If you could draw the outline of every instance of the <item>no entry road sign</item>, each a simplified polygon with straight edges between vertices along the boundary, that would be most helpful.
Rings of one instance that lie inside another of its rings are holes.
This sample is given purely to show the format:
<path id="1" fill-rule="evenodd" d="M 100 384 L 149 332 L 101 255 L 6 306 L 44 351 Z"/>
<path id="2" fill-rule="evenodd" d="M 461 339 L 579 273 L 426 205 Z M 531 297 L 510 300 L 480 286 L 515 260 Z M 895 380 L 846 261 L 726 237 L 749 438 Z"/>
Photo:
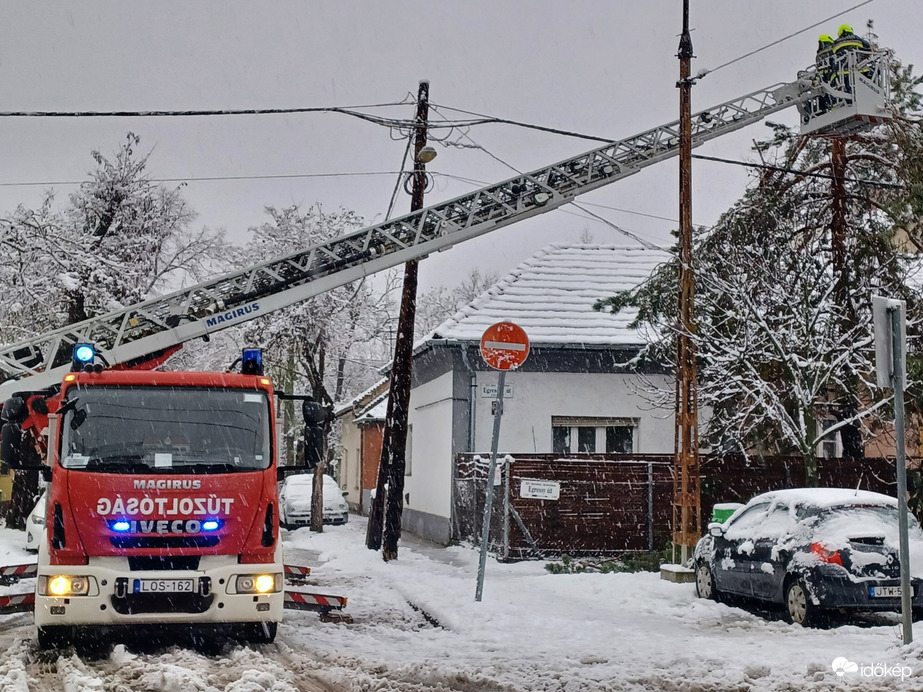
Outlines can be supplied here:
<path id="1" fill-rule="evenodd" d="M 519 367 L 528 357 L 530 347 L 528 337 L 522 328 L 511 322 L 500 322 L 486 329 L 480 340 L 480 352 L 485 362 L 492 368 L 503 371 L 513 370 Z"/>

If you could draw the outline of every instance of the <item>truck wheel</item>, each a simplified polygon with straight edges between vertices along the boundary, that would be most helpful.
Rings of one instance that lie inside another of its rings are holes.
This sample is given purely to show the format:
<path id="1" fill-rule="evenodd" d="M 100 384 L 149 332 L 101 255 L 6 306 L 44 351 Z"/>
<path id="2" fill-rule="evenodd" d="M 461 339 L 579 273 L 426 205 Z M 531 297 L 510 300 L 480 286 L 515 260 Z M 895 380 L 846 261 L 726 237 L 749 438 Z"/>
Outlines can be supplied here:
<path id="1" fill-rule="evenodd" d="M 258 644 L 265 644 L 272 643 L 276 637 L 278 622 L 266 622 L 264 623 L 248 623 L 247 632 L 247 641 Z"/>
<path id="2" fill-rule="evenodd" d="M 74 633 L 72 626 L 49 626 L 47 627 L 37 627 L 37 638 L 39 649 L 44 650 L 67 647 L 72 641 Z"/>

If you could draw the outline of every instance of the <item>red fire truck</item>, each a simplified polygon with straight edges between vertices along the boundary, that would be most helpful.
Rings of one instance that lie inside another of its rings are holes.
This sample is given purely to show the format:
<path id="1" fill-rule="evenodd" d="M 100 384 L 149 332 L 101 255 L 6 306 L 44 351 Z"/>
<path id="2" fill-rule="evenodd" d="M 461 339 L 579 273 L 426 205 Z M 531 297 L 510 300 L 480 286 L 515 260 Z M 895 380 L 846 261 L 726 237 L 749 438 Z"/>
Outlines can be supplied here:
<path id="1" fill-rule="evenodd" d="M 40 647 L 62 645 L 74 638 L 76 627 L 190 624 L 228 630 L 249 641 L 272 642 L 283 607 L 284 573 L 279 533 L 273 389 L 270 380 L 262 375 L 116 370 L 90 365 L 86 369 L 65 375 L 58 394 L 50 398 L 34 395 L 23 400 L 26 418 L 19 427 L 47 433 L 43 475 L 49 480 L 46 534 L 39 551 L 34 609 Z M 5 440 L 3 457 L 13 459 L 18 454 Z M 92 349 L 83 352 L 83 359 L 92 360 Z"/>

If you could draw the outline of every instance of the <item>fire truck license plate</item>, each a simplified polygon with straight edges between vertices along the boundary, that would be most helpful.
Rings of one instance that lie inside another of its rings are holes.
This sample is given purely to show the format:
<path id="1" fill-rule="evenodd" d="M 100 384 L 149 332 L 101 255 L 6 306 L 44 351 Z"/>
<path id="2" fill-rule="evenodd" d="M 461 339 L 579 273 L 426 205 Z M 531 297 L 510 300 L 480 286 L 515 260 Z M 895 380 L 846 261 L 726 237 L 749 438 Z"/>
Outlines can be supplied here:
<path id="1" fill-rule="evenodd" d="M 194 591 L 194 579 L 135 579 L 133 591 L 136 593 L 175 593 L 177 592 L 190 593 Z"/>

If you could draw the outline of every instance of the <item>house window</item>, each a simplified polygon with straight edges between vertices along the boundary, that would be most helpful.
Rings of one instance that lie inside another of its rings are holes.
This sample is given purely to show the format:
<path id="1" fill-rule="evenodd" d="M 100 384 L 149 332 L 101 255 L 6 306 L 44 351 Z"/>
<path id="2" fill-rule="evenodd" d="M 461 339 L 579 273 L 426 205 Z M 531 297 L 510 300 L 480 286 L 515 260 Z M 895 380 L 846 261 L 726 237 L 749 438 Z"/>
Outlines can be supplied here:
<path id="1" fill-rule="evenodd" d="M 840 436 L 838 431 L 824 437 L 819 446 L 817 452 L 820 457 L 825 459 L 836 458 L 841 456 Z M 837 423 L 836 418 L 826 418 L 818 422 L 819 429 L 818 434 L 831 427 Z"/>
<path id="2" fill-rule="evenodd" d="M 605 427 L 605 449 L 606 453 L 631 453 L 634 451 L 633 447 L 634 429 L 634 425 L 611 425 Z"/>
<path id="3" fill-rule="evenodd" d="M 566 426 L 556 426 L 552 428 L 552 452 L 555 454 L 566 454 L 570 452 L 570 437 L 571 428 Z"/>
<path id="4" fill-rule="evenodd" d="M 556 416 L 552 418 L 552 451 L 556 454 L 581 453 L 631 453 L 635 451 L 634 443 L 638 421 L 635 419 L 573 417 Z"/>
<path id="5" fill-rule="evenodd" d="M 596 450 L 596 428 L 588 426 L 577 426 L 577 442 L 578 446 L 576 451 L 579 453 L 594 453 Z"/>

